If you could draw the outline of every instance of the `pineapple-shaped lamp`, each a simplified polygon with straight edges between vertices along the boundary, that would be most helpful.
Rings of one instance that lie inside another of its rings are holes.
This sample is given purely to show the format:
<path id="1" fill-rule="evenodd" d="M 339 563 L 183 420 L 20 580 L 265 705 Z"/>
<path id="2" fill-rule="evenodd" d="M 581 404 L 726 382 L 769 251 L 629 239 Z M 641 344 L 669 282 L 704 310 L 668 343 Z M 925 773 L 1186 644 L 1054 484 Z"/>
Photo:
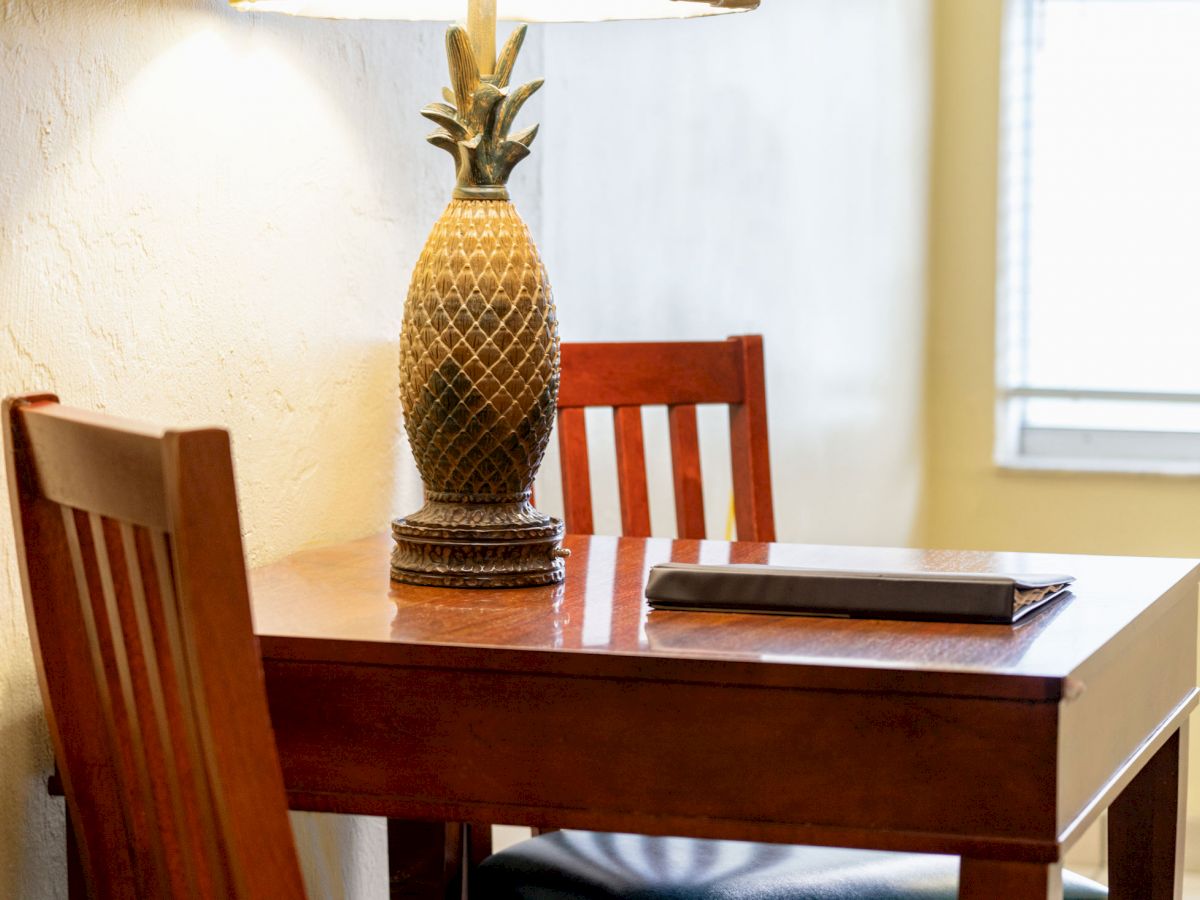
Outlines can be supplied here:
<path id="1" fill-rule="evenodd" d="M 559 338 L 550 284 L 531 235 L 510 201 L 506 185 L 514 166 L 528 155 L 538 127 L 514 130 L 516 115 L 542 81 L 509 86 L 525 33 L 524 24 L 514 31 L 497 57 L 495 21 L 598 21 L 607 19 L 678 18 L 757 8 L 757 0 L 293 0 L 231 0 L 238 9 L 333 18 L 441 20 L 465 17 L 466 26 L 453 24 L 446 35 L 451 84 L 443 100 L 421 110 L 438 127 L 427 140 L 452 155 L 458 176 L 451 202 L 435 226 L 416 264 L 406 303 L 400 341 L 400 392 L 408 437 L 427 495 L 420 511 L 393 522 L 392 578 L 413 584 L 494 587 L 550 584 L 563 580 L 562 523 L 535 510 L 530 501 L 531 489 L 554 424 L 559 372 Z"/>

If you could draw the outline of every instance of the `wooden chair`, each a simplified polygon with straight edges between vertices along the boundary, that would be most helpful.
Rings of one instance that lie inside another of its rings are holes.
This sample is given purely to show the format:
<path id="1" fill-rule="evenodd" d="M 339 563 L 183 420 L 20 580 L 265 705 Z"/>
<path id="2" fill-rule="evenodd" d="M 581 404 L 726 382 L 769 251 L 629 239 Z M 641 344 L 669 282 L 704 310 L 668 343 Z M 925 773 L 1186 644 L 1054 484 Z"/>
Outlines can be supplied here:
<path id="1" fill-rule="evenodd" d="M 624 536 L 650 537 L 650 519 L 641 406 L 666 405 L 668 412 L 677 530 L 679 538 L 706 537 L 696 410 L 697 404 L 727 404 L 729 408 L 735 514 L 738 540 L 770 542 L 775 540 L 770 471 L 762 337 L 754 334 L 713 342 L 621 343 L 563 343 L 558 428 L 566 527 L 569 533 L 594 533 L 584 410 L 589 407 L 613 408 L 622 529 Z"/>
<path id="2" fill-rule="evenodd" d="M 563 343 L 561 353 L 557 427 L 566 531 L 573 534 L 593 534 L 594 524 L 585 413 L 587 408 L 610 407 L 613 413 L 622 534 L 631 537 L 651 537 L 649 497 L 641 410 L 642 406 L 667 406 L 677 530 L 680 539 L 704 539 L 706 531 L 696 407 L 701 404 L 725 404 L 729 407 L 735 519 L 739 540 L 769 542 L 776 540 L 770 471 L 763 342 L 760 334 L 706 342 Z M 551 833 L 553 829 L 532 829 L 535 835 Z"/>
<path id="3" fill-rule="evenodd" d="M 28 620 L 46 713 L 86 883 L 93 899 L 208 898 L 223 900 L 291 900 L 305 896 L 287 814 L 287 802 L 268 712 L 261 664 L 252 628 L 228 434 L 218 429 L 161 432 L 138 424 L 64 408 L 50 394 L 4 400 L 4 432 L 8 478 Z"/>
<path id="4" fill-rule="evenodd" d="M 762 338 L 748 335 L 710 343 L 563 344 L 558 426 L 567 532 L 594 533 L 584 412 L 587 407 L 613 407 L 622 527 L 625 536 L 650 537 L 648 494 L 640 406 L 668 406 L 678 537 L 705 538 L 695 406 L 702 403 L 729 403 L 737 535 L 740 540 L 771 542 L 775 539 L 769 465 Z M 954 857 L 828 848 L 534 829 L 534 837 L 489 857 L 471 872 L 470 894 L 479 900 L 536 900 L 553 896 L 589 900 L 751 900 L 903 900 L 953 900 L 957 895 L 959 861 Z M 1102 887 L 1068 872 L 1064 874 L 1066 900 L 1093 900 L 1107 896 Z"/>

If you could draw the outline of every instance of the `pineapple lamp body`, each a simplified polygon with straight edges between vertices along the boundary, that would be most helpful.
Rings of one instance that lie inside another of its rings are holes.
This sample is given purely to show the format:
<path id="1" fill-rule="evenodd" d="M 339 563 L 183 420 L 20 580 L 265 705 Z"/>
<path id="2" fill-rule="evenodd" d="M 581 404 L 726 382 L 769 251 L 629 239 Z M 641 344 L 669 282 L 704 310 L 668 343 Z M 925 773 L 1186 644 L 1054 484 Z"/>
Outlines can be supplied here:
<path id="1" fill-rule="evenodd" d="M 422 113 L 440 126 L 428 140 L 454 155 L 459 178 L 454 197 L 435 226 L 415 268 L 405 308 L 401 335 L 400 390 L 407 434 L 427 495 L 422 510 L 393 522 L 392 578 L 402 582 L 431 585 L 495 587 L 549 584 L 563 580 L 562 522 L 537 512 L 530 503 L 531 489 L 554 424 L 559 374 L 559 342 L 552 294 L 542 262 L 526 227 L 509 200 L 505 185 L 513 166 L 527 155 L 537 127 L 509 136 L 515 114 L 541 82 L 506 90 L 525 33 L 518 28 L 500 54 L 493 75 L 481 76 L 466 31 L 454 25 L 446 38 L 453 86 L 445 102 L 428 106 Z"/>

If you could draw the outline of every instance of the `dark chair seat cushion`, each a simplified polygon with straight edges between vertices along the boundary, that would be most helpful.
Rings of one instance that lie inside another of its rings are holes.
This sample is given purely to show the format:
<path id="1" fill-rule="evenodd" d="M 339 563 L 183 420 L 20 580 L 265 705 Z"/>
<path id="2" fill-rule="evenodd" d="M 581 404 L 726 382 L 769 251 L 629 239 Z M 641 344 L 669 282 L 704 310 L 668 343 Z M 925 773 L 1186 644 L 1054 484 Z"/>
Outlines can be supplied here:
<path id="1" fill-rule="evenodd" d="M 472 879 L 472 895 L 480 900 L 732 900 L 956 900 L 959 862 L 957 857 L 749 843 L 572 831 L 561 831 L 528 840 L 487 858 Z M 1064 876 L 1066 900 L 1085 900 L 1108 897 L 1104 887 L 1068 872 Z"/>

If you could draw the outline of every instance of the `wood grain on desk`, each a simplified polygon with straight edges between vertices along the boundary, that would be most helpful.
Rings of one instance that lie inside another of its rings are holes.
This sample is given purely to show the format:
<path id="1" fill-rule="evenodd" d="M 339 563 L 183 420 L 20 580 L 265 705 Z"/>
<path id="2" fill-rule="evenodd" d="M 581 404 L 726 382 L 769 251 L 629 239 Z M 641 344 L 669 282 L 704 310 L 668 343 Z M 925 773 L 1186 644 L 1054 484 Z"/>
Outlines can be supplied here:
<path id="1" fill-rule="evenodd" d="M 971 694 L 979 676 L 989 676 L 987 695 L 1051 700 L 1080 687 L 1067 681 L 1084 661 L 1174 588 L 1194 584 L 1197 563 L 1191 560 L 997 553 L 570 536 L 566 584 L 522 590 L 474 590 L 426 588 L 390 583 L 386 561 L 391 541 L 383 535 L 351 543 L 306 551 L 253 573 L 255 622 L 266 655 L 281 658 L 395 659 L 417 648 L 433 645 L 517 649 L 553 654 L 634 655 L 662 664 L 668 672 L 671 660 L 725 664 L 729 677 L 746 677 L 751 683 L 863 688 L 874 684 L 888 689 Z M 650 611 L 642 592 L 651 565 L 669 561 L 737 562 L 868 570 L 1058 573 L 1075 575 L 1074 596 L 1054 603 L 1016 626 Z M 601 658 L 573 664 L 603 666 Z"/>
<path id="2" fill-rule="evenodd" d="M 388 579 L 389 540 L 381 537 L 305 552 L 252 573 L 255 614 L 285 777 L 298 807 L 461 821 L 482 821 L 916 850 L 1052 862 L 1178 728 L 1195 702 L 1197 564 L 1190 561 L 572 537 L 565 585 L 506 591 L 447 590 L 393 585 Z M 647 611 L 642 589 L 650 565 L 666 560 L 755 562 L 864 569 L 1063 572 L 1077 576 L 1074 594 L 1014 626 L 833 619 Z"/>

